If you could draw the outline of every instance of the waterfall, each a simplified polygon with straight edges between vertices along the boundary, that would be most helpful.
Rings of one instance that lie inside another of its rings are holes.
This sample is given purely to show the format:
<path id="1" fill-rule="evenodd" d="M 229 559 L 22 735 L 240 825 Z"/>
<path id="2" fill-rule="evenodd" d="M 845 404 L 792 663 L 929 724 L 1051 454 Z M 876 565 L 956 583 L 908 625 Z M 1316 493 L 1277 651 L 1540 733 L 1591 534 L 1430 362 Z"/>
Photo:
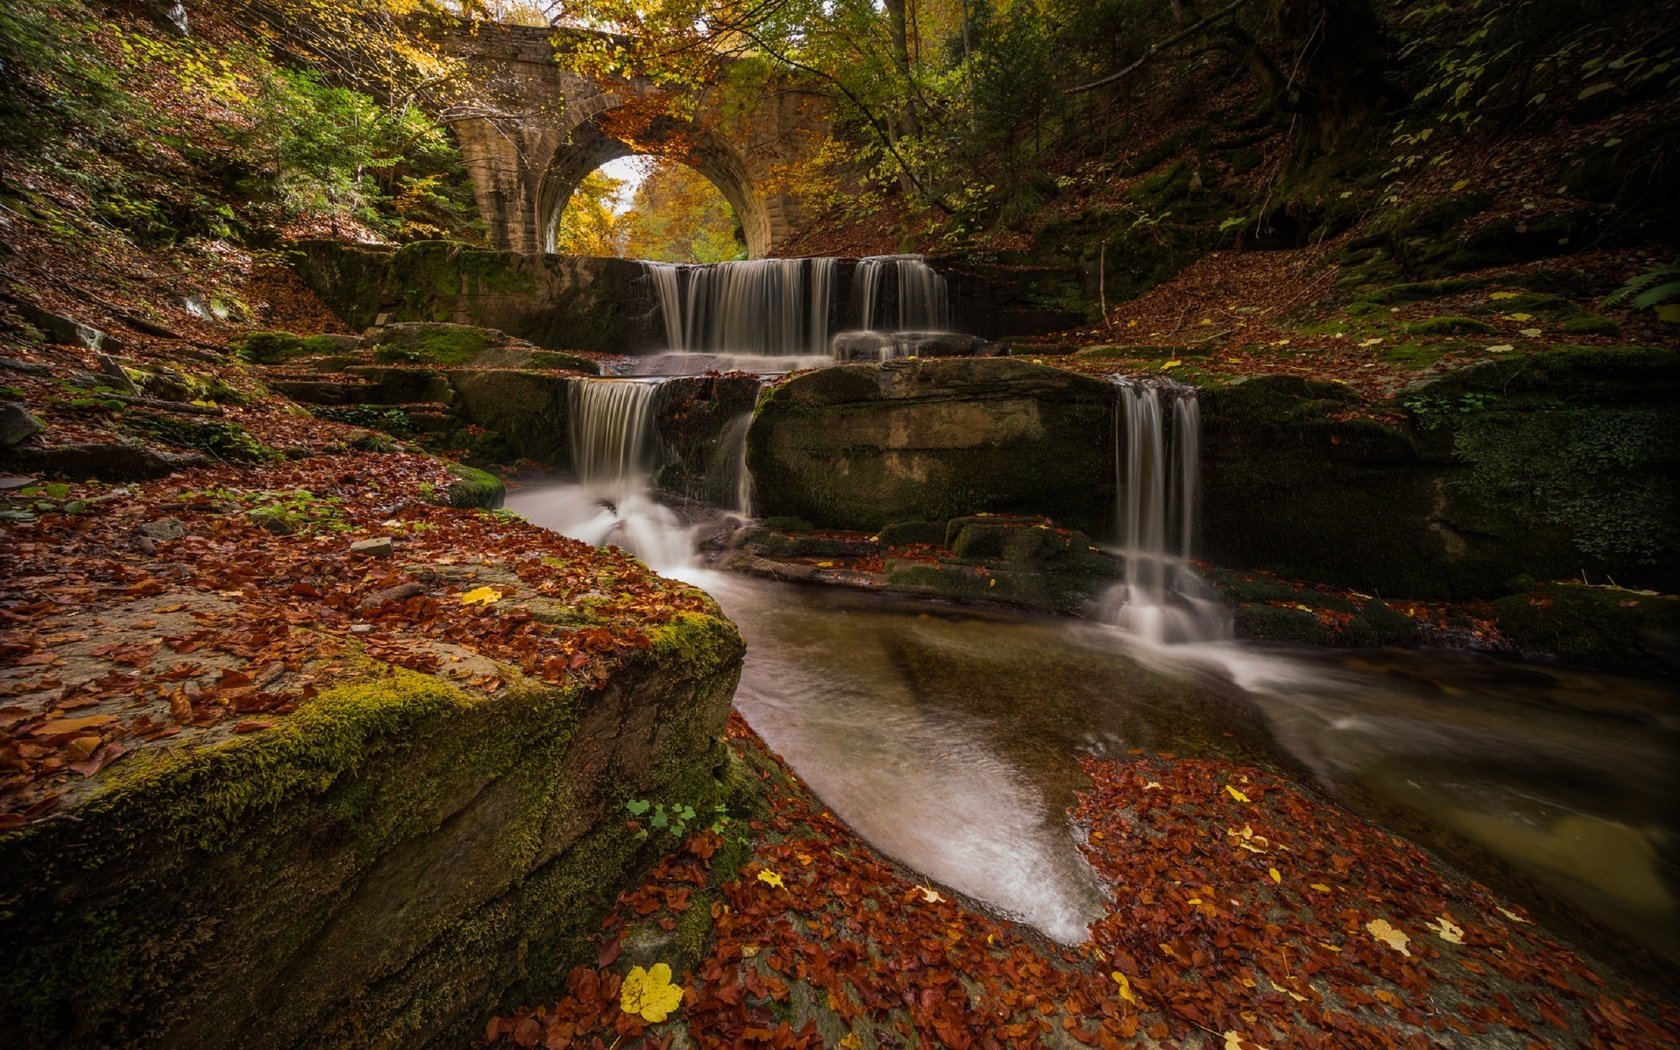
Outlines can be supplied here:
<path id="1" fill-rule="evenodd" d="M 859 321 L 861 329 L 893 331 L 945 331 L 949 326 L 949 309 L 946 282 L 920 255 L 871 256 L 858 261 L 852 282 L 855 296 L 859 303 Z M 893 277 L 889 287 L 888 280 L 889 273 Z"/>
<path id="2" fill-rule="evenodd" d="M 1193 388 L 1169 382 L 1115 376 L 1115 424 L 1116 516 L 1126 579 L 1105 597 L 1105 619 L 1142 640 L 1157 644 L 1218 640 L 1231 637 L 1230 617 L 1214 591 L 1190 566 L 1199 465 L 1199 405 Z"/>
<path id="3" fill-rule="evenodd" d="M 572 381 L 568 387 L 569 433 L 573 463 L 580 485 L 578 505 L 566 512 L 571 523 L 564 531 L 594 545 L 616 544 L 630 551 L 656 570 L 667 572 L 685 567 L 692 558 L 691 530 L 675 512 L 657 502 L 651 494 L 651 478 L 658 465 L 657 413 L 661 383 L 620 379 L 581 379 Z"/>
<path id="4" fill-rule="evenodd" d="M 705 265 L 685 265 L 649 262 L 642 264 L 657 292 L 665 325 L 668 349 L 683 353 L 730 353 L 785 357 L 818 353 L 826 349 L 830 330 L 837 260 L 832 258 L 768 259 Z"/>

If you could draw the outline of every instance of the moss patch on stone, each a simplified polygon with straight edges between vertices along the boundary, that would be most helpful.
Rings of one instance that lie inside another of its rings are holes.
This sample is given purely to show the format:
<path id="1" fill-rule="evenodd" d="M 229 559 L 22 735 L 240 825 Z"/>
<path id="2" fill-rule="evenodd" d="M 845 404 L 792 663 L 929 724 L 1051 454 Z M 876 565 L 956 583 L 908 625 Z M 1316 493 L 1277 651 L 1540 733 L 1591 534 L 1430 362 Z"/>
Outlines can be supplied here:
<path id="1" fill-rule="evenodd" d="M 494 330 L 465 325 L 437 323 L 405 323 L 388 326 L 377 335 L 372 357 L 376 362 L 452 366 L 469 364 L 484 351 L 505 342 L 506 336 Z"/>

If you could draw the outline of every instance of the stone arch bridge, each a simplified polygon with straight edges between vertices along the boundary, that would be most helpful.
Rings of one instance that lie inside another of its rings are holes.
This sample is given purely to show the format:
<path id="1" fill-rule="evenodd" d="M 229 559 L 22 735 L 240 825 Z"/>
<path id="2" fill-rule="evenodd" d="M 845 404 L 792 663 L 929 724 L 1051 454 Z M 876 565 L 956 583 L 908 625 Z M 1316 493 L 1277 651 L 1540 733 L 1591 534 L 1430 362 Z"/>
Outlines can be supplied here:
<path id="1" fill-rule="evenodd" d="M 564 61 L 565 53 L 593 38 L 582 31 L 485 23 L 458 24 L 443 31 L 441 43 L 448 54 L 463 61 L 471 85 L 458 102 L 444 106 L 444 118 L 455 130 L 495 247 L 522 252 L 554 252 L 560 215 L 580 181 L 601 164 L 629 155 L 660 155 L 692 167 L 713 183 L 736 211 L 752 258 L 769 255 L 790 236 L 801 218 L 798 199 L 777 175 L 785 166 L 810 158 L 827 135 L 830 107 L 825 97 L 792 84 L 774 85 L 750 105 L 722 106 L 714 89 L 704 89 L 692 117 L 633 121 L 617 120 L 655 93 L 653 84 L 641 80 L 605 81 L 570 72 Z M 633 137 L 621 130 L 626 123 L 638 125 Z"/>

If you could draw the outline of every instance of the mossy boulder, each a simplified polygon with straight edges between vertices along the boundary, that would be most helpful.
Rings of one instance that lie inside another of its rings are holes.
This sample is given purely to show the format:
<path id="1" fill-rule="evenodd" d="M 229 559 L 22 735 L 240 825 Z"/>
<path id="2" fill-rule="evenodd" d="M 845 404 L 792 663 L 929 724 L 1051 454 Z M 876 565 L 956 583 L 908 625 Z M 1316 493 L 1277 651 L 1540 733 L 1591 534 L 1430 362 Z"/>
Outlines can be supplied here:
<path id="1" fill-rule="evenodd" d="M 447 378 L 455 393 L 454 410 L 460 420 L 493 433 L 498 459 L 531 458 L 559 468 L 570 464 L 568 388 L 570 380 L 565 376 L 535 371 L 495 369 L 451 372 Z"/>
<path id="2" fill-rule="evenodd" d="M 1526 650 L 1552 655 L 1569 661 L 1624 670 L 1673 671 L 1680 668 L 1680 597 L 1558 582 L 1493 602 L 1493 617 L 1503 635 Z"/>
<path id="3" fill-rule="evenodd" d="M 838 366 L 807 373 L 775 387 L 762 399 L 748 434 L 748 461 L 754 481 L 755 510 L 762 514 L 795 516 L 825 527 L 873 531 L 894 520 L 944 520 L 978 511 L 1045 514 L 1091 532 L 1101 527 L 1112 501 L 1112 389 L 1104 381 L 1011 359 L 932 359 Z"/>
<path id="4" fill-rule="evenodd" d="M 328 356 L 353 352 L 361 341 L 358 336 L 327 334 L 301 336 L 281 331 L 259 331 L 238 336 L 230 341 L 230 346 L 241 359 L 260 364 L 274 365 L 305 357 Z"/>
<path id="5" fill-rule="evenodd" d="M 15 1047 L 276 1047 L 465 1046 L 499 1008 L 558 995 L 567 969 L 595 956 L 587 939 L 622 887 L 633 884 L 655 853 L 624 827 L 624 801 L 637 797 L 708 808 L 723 795 L 727 752 L 720 742 L 744 647 L 732 626 L 714 615 L 686 614 L 650 632 L 651 645 L 625 658 L 599 687 L 540 684 L 502 667 L 508 686 L 492 695 L 470 693 L 440 678 L 378 666 L 320 695 L 264 732 L 151 744 L 94 777 L 59 818 L 0 834 L 0 1040 Z"/>
<path id="6" fill-rule="evenodd" d="M 493 509 L 501 507 L 504 501 L 506 489 L 504 482 L 496 476 L 485 471 L 459 463 L 449 463 L 447 469 L 453 481 L 435 495 L 436 501 L 444 505 L 460 508 Z"/>
<path id="7" fill-rule="evenodd" d="M 442 323 L 407 322 L 390 324 L 378 330 L 368 340 L 372 346 L 372 356 L 375 362 L 453 366 L 470 364 L 488 350 L 506 344 L 508 337 L 500 331 L 469 325 Z"/>

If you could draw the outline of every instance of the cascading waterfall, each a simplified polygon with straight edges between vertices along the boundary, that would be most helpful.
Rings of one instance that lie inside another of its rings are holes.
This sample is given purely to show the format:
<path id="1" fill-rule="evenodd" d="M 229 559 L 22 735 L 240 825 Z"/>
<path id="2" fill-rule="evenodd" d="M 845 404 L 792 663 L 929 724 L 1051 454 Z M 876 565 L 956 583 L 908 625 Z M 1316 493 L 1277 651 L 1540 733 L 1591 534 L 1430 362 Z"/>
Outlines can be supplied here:
<path id="1" fill-rule="evenodd" d="M 784 357 L 815 354 L 826 348 L 830 332 L 837 260 L 832 258 L 770 259 L 703 265 L 685 265 L 647 262 L 643 264 L 659 296 L 669 350 L 684 353 L 730 353 Z"/>
<path id="2" fill-rule="evenodd" d="M 1173 383 L 1115 376 L 1116 515 L 1126 579 L 1105 597 L 1104 619 L 1143 641 L 1161 644 L 1222 640 L 1232 636 L 1230 617 L 1214 590 L 1189 566 L 1199 465 L 1199 406 L 1194 389 Z"/>
<path id="3" fill-rule="evenodd" d="M 949 325 L 949 311 L 946 281 L 919 255 L 894 255 L 862 258 L 858 261 L 852 282 L 855 296 L 860 303 L 859 320 L 861 329 L 883 331 L 945 331 Z"/>
<path id="4" fill-rule="evenodd" d="M 595 545 L 617 544 L 661 571 L 678 570 L 689 563 L 692 553 L 689 530 L 677 514 L 651 497 L 651 479 L 658 465 L 657 411 L 660 393 L 660 383 L 622 379 L 578 379 L 568 384 L 569 434 L 574 466 L 580 485 L 577 506 L 569 511 L 567 533 Z"/>

